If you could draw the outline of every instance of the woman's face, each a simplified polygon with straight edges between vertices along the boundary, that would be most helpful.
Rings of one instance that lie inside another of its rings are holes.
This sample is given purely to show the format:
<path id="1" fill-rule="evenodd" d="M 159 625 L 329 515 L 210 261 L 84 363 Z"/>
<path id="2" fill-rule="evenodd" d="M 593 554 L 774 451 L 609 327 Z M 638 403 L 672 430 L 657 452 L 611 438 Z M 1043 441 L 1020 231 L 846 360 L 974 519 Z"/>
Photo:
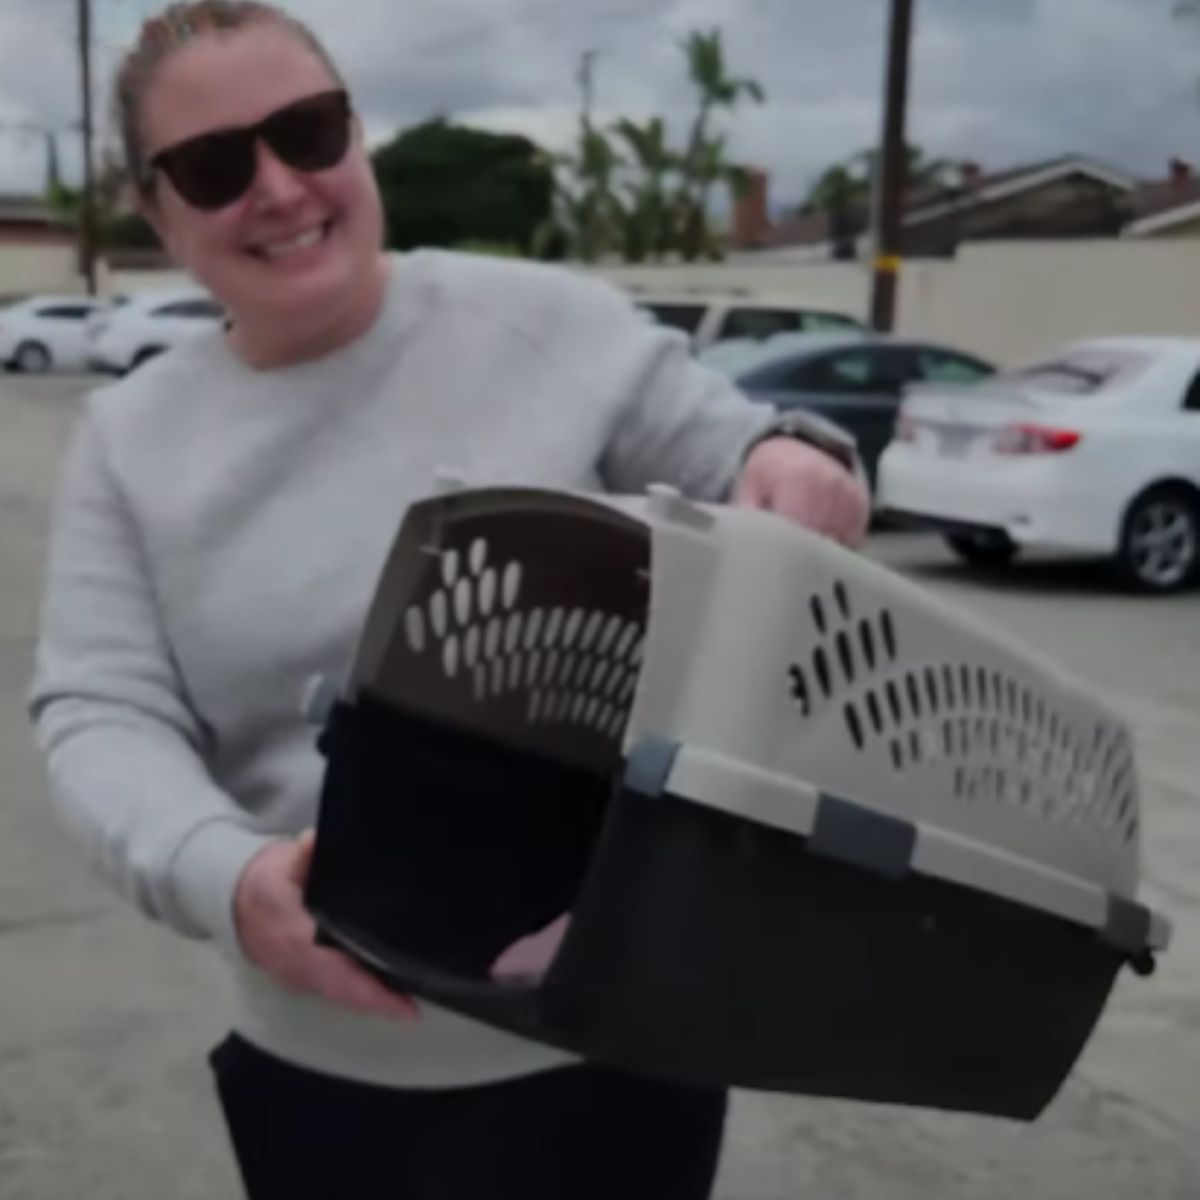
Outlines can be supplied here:
<path id="1" fill-rule="evenodd" d="M 257 170 L 246 194 L 213 212 L 190 206 L 161 170 L 145 213 L 170 251 L 227 306 L 234 317 L 251 324 L 278 322 L 309 328 L 344 317 L 363 291 L 370 291 L 383 240 L 383 218 L 379 195 L 357 118 L 346 157 L 331 168 L 310 173 L 287 166 L 260 140 L 256 146 Z M 142 99 L 142 126 L 146 159 L 187 139 L 224 128 L 251 125 L 295 101 L 339 87 L 321 60 L 292 33 L 265 23 L 220 36 L 203 36 L 163 62 Z"/>

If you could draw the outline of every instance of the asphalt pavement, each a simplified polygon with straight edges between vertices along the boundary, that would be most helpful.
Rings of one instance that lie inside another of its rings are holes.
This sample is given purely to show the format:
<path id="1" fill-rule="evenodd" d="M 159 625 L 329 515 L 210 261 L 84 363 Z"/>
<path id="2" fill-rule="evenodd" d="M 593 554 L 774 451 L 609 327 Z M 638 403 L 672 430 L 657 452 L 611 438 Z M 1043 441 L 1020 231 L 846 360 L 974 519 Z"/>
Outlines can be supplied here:
<path id="1" fill-rule="evenodd" d="M 724 1200 L 1013 1200 L 1193 1200 L 1200 1195 L 1200 651 L 1200 594 L 1153 600 L 1117 594 L 1094 566 L 1041 559 L 983 578 L 957 565 L 935 538 L 883 532 L 873 539 L 869 552 L 930 589 L 1022 638 L 1047 659 L 1078 673 L 1132 721 L 1138 740 L 1144 807 L 1145 897 L 1176 921 L 1175 945 L 1151 981 L 1124 976 L 1084 1058 L 1053 1108 L 1034 1126 L 858 1104 L 738 1095 L 719 1195 Z M 203 1056 L 225 1031 L 228 997 L 219 966 L 203 946 L 186 943 L 143 920 L 91 875 L 50 809 L 23 710 L 41 579 L 48 511 L 57 462 L 84 381 L 0 378 L 0 1200 L 231 1200 L 238 1195 Z"/>

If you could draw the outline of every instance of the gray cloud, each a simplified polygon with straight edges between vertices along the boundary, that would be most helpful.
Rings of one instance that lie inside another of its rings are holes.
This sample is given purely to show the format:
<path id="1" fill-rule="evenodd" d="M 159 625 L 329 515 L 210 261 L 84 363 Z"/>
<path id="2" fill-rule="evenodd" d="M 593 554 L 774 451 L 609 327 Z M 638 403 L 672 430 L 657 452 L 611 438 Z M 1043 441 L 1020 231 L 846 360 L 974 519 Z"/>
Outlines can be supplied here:
<path id="1" fill-rule="evenodd" d="M 344 65 L 370 129 L 377 137 L 438 112 L 488 127 L 520 130 L 557 147 L 571 138 L 579 102 L 575 74 L 584 49 L 601 50 L 596 73 L 598 116 L 665 114 L 676 131 L 685 128 L 692 106 L 677 41 L 691 28 L 720 25 L 733 69 L 762 80 L 770 99 L 762 108 L 747 106 L 726 123 L 736 154 L 770 169 L 776 201 L 795 201 L 823 165 L 871 144 L 878 132 L 886 18 L 883 0 L 418 0 L 293 0 L 286 7 L 312 24 Z M 1200 148 L 1200 22 L 1193 28 L 1170 19 L 1172 0 L 918 0 L 909 135 L 934 155 L 975 159 L 996 167 L 1071 151 L 1085 152 L 1144 174 L 1163 174 L 1168 157 Z M 22 116 L 58 123 L 71 119 L 76 93 L 65 7 L 38 0 L 0 0 L 0 122 Z M 40 146 L 0 135 L 0 190 L 39 185 L 43 160 Z M 103 45 L 102 74 L 136 17 L 155 7 L 153 0 L 95 0 Z"/>

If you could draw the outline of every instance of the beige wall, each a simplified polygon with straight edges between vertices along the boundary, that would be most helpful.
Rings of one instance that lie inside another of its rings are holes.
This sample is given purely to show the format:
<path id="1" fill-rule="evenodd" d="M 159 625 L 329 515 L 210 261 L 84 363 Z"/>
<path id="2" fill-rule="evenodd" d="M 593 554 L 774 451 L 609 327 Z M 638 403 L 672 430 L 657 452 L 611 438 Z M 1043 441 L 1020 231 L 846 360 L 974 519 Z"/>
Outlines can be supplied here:
<path id="1" fill-rule="evenodd" d="M 754 264 L 747 255 L 746 260 L 727 264 L 687 266 L 609 266 L 592 268 L 593 272 L 617 283 L 654 291 L 687 294 L 712 289 L 724 291 L 730 288 L 740 288 L 755 296 L 784 299 L 835 309 L 856 315 L 864 315 L 869 303 L 869 287 L 864 271 L 858 265 L 835 263 L 807 263 L 797 266 L 774 263 Z"/>
<path id="2" fill-rule="evenodd" d="M 1200 242 L 1200 238 L 1068 242 L 980 242 L 963 247 L 955 260 L 910 261 L 902 271 L 897 328 L 904 334 L 941 339 L 1005 363 L 1040 354 L 1066 339 L 1114 333 L 1200 334 Z M 870 279 L 863 265 L 787 261 L 763 256 L 717 265 L 691 267 L 603 267 L 596 271 L 617 282 L 641 284 L 659 291 L 742 288 L 753 294 L 830 307 L 865 318 L 869 307 Z M 82 290 L 74 271 L 73 251 L 60 247 L 0 247 L 0 295 L 33 291 Z M 101 277 L 103 291 L 126 291 L 187 281 L 177 272 L 125 272 Z"/>
<path id="3" fill-rule="evenodd" d="M 908 261 L 902 270 L 897 327 L 903 334 L 941 339 L 1006 363 L 1040 354 L 1062 341 L 1082 337 L 1120 333 L 1183 334 L 1200 336 L 1200 239 L 974 243 L 961 249 L 956 259 Z M 865 318 L 869 307 L 870 279 L 861 264 L 756 262 L 744 260 L 719 267 L 658 268 L 656 286 L 665 291 L 685 286 L 741 287 L 755 293 L 793 296 L 797 302 L 820 302 Z M 654 270 L 612 267 L 600 272 L 615 281 L 649 283 L 656 278 Z"/>
<path id="4" fill-rule="evenodd" d="M 1179 334 L 1200 336 L 1200 242 L 1104 241 L 1077 243 L 979 243 L 963 249 L 955 262 L 915 264 L 905 275 L 901 301 L 900 329 L 909 334 L 941 337 L 1007 362 L 1027 358 L 1069 339 L 1110 334 Z"/>
<path id="5" fill-rule="evenodd" d="M 142 290 L 197 286 L 193 278 L 186 272 L 171 270 L 131 270 L 113 271 L 103 270 L 99 280 L 99 290 L 106 294 L 129 294 Z"/>
<path id="6" fill-rule="evenodd" d="M 17 296 L 40 293 L 84 293 L 85 281 L 77 272 L 77 250 L 72 246 L 0 245 L 0 297 Z M 98 273 L 98 290 L 103 294 L 130 292 L 145 288 L 171 287 L 191 282 L 187 273 L 176 271 L 110 271 L 101 263 Z"/>
<path id="7" fill-rule="evenodd" d="M 77 255 L 74 246 L 0 244 L 0 296 L 18 296 L 35 292 L 72 293 L 83 290 L 83 284 L 77 273 Z"/>

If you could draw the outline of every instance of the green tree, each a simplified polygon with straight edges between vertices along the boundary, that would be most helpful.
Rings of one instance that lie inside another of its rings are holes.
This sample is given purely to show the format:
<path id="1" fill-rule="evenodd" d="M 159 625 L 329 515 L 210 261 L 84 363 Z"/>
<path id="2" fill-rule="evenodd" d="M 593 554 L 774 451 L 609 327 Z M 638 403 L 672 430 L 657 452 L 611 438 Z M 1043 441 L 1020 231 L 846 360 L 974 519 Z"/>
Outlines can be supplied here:
<path id="1" fill-rule="evenodd" d="M 706 32 L 694 31 L 682 44 L 690 81 L 698 94 L 699 103 L 682 162 L 682 181 L 678 196 L 680 219 L 680 251 L 685 259 L 692 261 L 712 251 L 715 241 L 709 225 L 709 207 L 714 186 L 723 181 L 735 184 L 743 177 L 724 158 L 724 139 L 713 137 L 710 126 L 717 110 L 734 111 L 744 97 L 761 104 L 766 99 L 763 87 L 753 79 L 733 76 L 728 72 L 720 28 Z"/>
<path id="2" fill-rule="evenodd" d="M 542 149 L 522 136 L 494 134 L 458 126 L 439 118 L 402 132 L 374 153 L 373 162 L 387 216 L 389 245 L 400 250 L 424 246 L 453 247 L 478 243 L 528 254 L 534 251 L 537 232 L 553 214 L 554 173 Z"/>
<path id="3" fill-rule="evenodd" d="M 574 153 L 550 156 L 549 160 L 556 170 L 554 213 L 542 224 L 538 244 L 543 256 L 548 256 L 543 248 L 550 239 L 560 238 L 566 255 L 590 263 L 621 249 L 629 216 L 618 191 L 618 178 L 626 164 L 606 134 L 595 127 L 586 113 L 581 117 L 578 143 Z"/>
<path id="4" fill-rule="evenodd" d="M 48 208 L 58 217 L 74 227 L 79 223 L 82 201 L 82 190 L 62 183 L 60 180 L 53 180 L 46 190 L 44 199 Z"/>
<path id="5" fill-rule="evenodd" d="M 617 248 L 625 221 L 625 213 L 617 189 L 617 176 L 624 163 L 619 154 L 604 132 L 585 122 L 582 129 L 579 153 L 574 165 L 578 190 L 575 195 L 576 254 L 586 262 L 592 262 Z"/>
<path id="6" fill-rule="evenodd" d="M 152 227 L 139 215 L 133 212 L 125 212 L 107 217 L 99 223 L 99 242 L 102 250 L 155 250 L 161 248 L 161 244 Z"/>
<path id="7" fill-rule="evenodd" d="M 868 207 L 870 202 L 877 151 L 873 148 L 858 152 L 842 162 L 834 164 L 821 173 L 810 190 L 803 207 L 807 211 L 826 211 L 838 207 Z M 928 158 L 920 146 L 909 146 L 907 150 L 906 187 L 911 192 L 942 184 L 952 164 L 948 160 Z"/>
<path id="8" fill-rule="evenodd" d="M 665 122 L 661 117 L 653 117 L 642 126 L 628 119 L 621 119 L 613 128 L 631 152 L 636 176 L 627 184 L 628 204 L 625 210 L 624 231 L 624 255 L 629 262 L 640 262 L 648 258 L 659 260 L 671 251 L 675 244 L 675 205 L 668 191 L 668 181 L 680 164 L 681 158 L 668 144 Z"/>
<path id="9" fill-rule="evenodd" d="M 100 251 L 129 249 L 142 250 L 158 250 L 161 244 L 153 229 L 140 215 L 124 206 L 127 189 L 126 175 L 116 153 L 103 152 L 95 174 L 94 199 L 96 210 L 98 247 Z M 48 207 L 78 231 L 82 207 L 82 190 L 62 183 L 56 172 L 51 172 L 45 198 Z"/>
<path id="10" fill-rule="evenodd" d="M 877 151 L 873 148 L 861 151 L 825 169 L 814 182 L 800 209 L 802 213 L 822 212 L 828 217 L 831 237 L 840 258 L 852 256 L 854 238 L 866 229 L 871 205 Z M 905 191 L 910 194 L 943 184 L 952 165 L 946 160 L 929 158 L 920 146 L 908 146 L 907 152 Z"/>

